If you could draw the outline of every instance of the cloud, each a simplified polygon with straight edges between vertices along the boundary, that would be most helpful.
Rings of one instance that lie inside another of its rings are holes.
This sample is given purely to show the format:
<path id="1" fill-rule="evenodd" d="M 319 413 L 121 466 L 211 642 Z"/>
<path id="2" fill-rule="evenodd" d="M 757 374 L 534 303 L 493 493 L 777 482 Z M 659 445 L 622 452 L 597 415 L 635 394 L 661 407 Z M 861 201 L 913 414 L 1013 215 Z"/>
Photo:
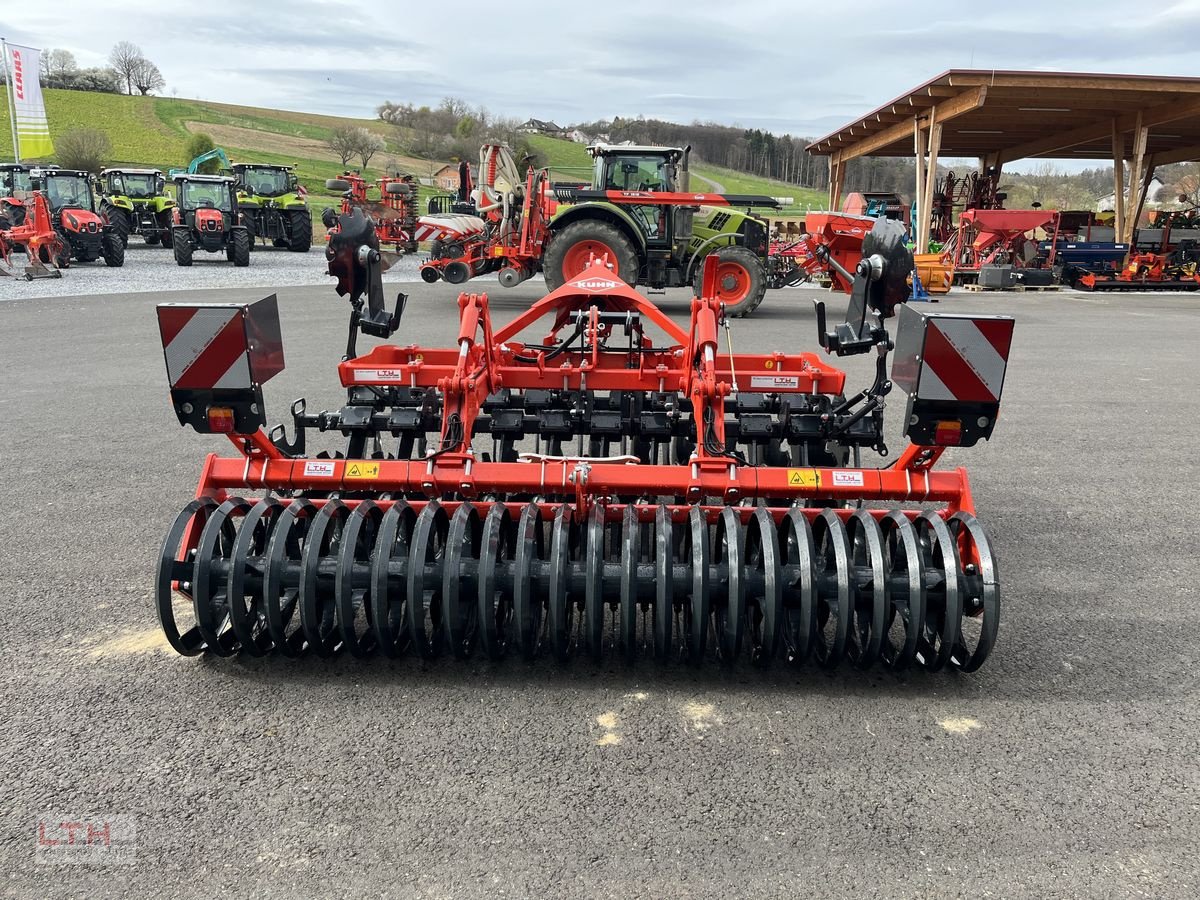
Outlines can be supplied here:
<path id="1" fill-rule="evenodd" d="M 504 116 L 553 118 L 563 124 L 622 115 L 708 121 L 810 136 L 825 134 L 948 68 L 1054 68 L 1067 70 L 1194 74 L 1196 33 L 1200 33 L 1200 4 L 1188 0 L 1130 16 L 1125 2 L 1094 0 L 1066 31 L 1048 24 L 1043 0 L 1014 0 L 989 10 L 967 0 L 945 0 L 934 15 L 916 14 L 890 0 L 808 5 L 782 0 L 730 3 L 726 0 L 694 0 L 685 6 L 641 0 L 608 0 L 601 7 L 555 3 L 539 9 L 466 0 L 453 5 L 331 0 L 209 0 L 200 8 L 193 2 L 108 0 L 100 13 L 94 0 L 58 0 L 53 4 L 7 4 L 5 31 L 14 42 L 71 49 L 82 66 L 102 64 L 112 43 L 130 39 L 161 67 L 170 89 L 181 96 L 348 116 L 371 116 L 382 101 L 436 104 L 443 96 L 455 96 Z"/>

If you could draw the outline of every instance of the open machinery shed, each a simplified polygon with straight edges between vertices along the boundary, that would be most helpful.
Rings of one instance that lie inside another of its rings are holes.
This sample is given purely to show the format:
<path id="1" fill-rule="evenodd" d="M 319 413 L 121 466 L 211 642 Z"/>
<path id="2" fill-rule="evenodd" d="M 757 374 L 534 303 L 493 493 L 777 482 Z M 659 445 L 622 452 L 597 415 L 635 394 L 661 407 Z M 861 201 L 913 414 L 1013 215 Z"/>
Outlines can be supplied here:
<path id="1" fill-rule="evenodd" d="M 938 157 L 977 158 L 982 171 L 999 170 L 1008 162 L 1028 158 L 1113 160 L 1116 226 L 1118 239 L 1131 242 L 1156 166 L 1200 159 L 1200 78 L 1132 75 L 956 69 L 945 72 L 809 145 L 808 152 L 830 158 L 830 208 L 839 206 L 848 161 L 864 156 L 916 156 L 917 247 L 928 244 Z M 1123 162 L 1129 165 L 1130 178 L 1128 206 Z"/>

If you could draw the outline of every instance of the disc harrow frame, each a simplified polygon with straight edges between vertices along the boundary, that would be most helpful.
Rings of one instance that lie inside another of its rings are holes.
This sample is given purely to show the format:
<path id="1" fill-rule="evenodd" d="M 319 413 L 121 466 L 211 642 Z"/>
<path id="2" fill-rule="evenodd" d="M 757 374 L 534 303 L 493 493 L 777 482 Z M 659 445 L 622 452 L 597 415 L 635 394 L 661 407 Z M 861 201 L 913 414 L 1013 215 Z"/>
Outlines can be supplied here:
<path id="1" fill-rule="evenodd" d="M 996 640 L 1000 610 L 999 575 L 990 542 L 976 518 L 966 469 L 933 470 L 946 445 L 990 436 L 991 425 L 951 428 L 956 403 L 921 399 L 919 383 L 909 388 L 912 433 L 938 434 L 939 443 L 909 445 L 887 468 L 865 468 L 857 461 L 864 446 L 882 452 L 882 399 L 892 387 L 883 363 L 893 343 L 867 312 L 887 308 L 879 289 L 888 260 L 875 255 L 860 265 L 855 282 L 862 308 L 820 342 L 837 353 L 877 351 L 877 381 L 848 399 L 844 374 L 815 353 L 721 354 L 718 341 L 724 310 L 711 293 L 694 298 L 686 329 L 610 273 L 603 259 L 502 328 L 493 328 L 486 295 L 463 293 L 456 346 L 441 350 L 383 343 L 361 356 L 350 353 L 338 370 L 348 401 L 340 411 L 309 415 L 302 401 L 293 406 L 293 435 L 261 428 L 261 381 L 282 368 L 282 359 L 258 360 L 245 333 L 249 370 L 269 373 L 233 397 L 185 372 L 171 384 L 177 416 L 200 431 L 225 430 L 238 454 L 207 457 L 195 496 L 168 531 L 159 560 L 155 602 L 167 640 L 180 654 L 452 656 L 587 658 L 767 664 L 774 660 L 836 665 L 977 669 Z M 330 271 L 344 278 L 361 330 L 386 338 L 398 326 L 404 298 L 389 318 L 369 279 L 352 281 L 371 260 L 355 246 L 343 268 L 332 242 Z M 341 434 L 345 451 L 305 457 L 306 434 L 312 431 Z M 960 405 L 972 416 L 998 411 L 998 386 L 993 409 L 973 397 Z M 534 344 L 521 336 L 547 320 L 548 337 Z M 243 314 L 249 332 L 262 325 L 262 309 Z M 473 444 L 490 435 L 490 453 Z"/>

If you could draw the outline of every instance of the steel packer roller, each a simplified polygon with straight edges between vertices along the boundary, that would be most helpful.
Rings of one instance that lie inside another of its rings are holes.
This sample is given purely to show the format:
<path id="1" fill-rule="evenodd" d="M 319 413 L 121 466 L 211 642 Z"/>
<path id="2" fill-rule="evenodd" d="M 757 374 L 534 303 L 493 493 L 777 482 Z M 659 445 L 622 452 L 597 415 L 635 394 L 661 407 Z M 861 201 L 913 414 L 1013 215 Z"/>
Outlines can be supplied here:
<path id="1" fill-rule="evenodd" d="M 1014 321 L 999 316 L 923 315 L 903 306 L 895 348 L 884 323 L 906 296 L 911 259 L 893 222 L 880 222 L 864 241 L 862 262 L 843 276 L 854 284 L 846 320 L 827 332 L 823 304 L 816 309 L 822 353 L 736 352 L 718 339 L 728 326 L 709 270 L 684 328 L 613 274 L 604 257 L 501 328 L 493 323 L 486 294 L 460 294 L 458 339 L 447 349 L 394 344 L 406 297 L 385 308 L 377 241 L 369 220 L 356 210 L 343 218 L 328 247 L 329 271 L 352 306 L 348 348 L 339 371 L 347 402 L 338 411 L 309 412 L 301 399 L 292 406 L 293 428 L 265 431 L 262 384 L 284 366 L 275 297 L 254 304 L 160 305 L 158 311 L 175 414 L 199 433 L 226 433 L 236 453 L 206 458 L 196 493 L 166 534 L 157 568 L 156 607 L 168 642 L 181 654 L 379 655 L 604 658 L 803 664 L 978 669 L 995 644 L 1001 608 L 997 561 L 974 509 L 967 471 L 934 469 L 944 450 L 990 438 L 997 416 Z M 905 449 L 883 468 L 862 465 L 864 451 L 885 456 L 884 401 L 895 383 L 906 392 Z M 852 394 L 831 356 L 874 354 L 875 380 Z M 308 439 L 323 437 L 340 449 L 308 455 Z M 361 332 L 380 341 L 364 355 L 356 347 Z"/>

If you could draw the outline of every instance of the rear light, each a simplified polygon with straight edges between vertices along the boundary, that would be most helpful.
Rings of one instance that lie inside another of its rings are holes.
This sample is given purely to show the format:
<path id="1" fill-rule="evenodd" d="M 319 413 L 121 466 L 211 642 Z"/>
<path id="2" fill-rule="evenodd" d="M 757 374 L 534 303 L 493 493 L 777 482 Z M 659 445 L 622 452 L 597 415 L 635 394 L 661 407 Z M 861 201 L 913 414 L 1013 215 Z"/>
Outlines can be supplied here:
<path id="1" fill-rule="evenodd" d="M 960 446 L 962 439 L 962 426 L 959 420 L 941 420 L 936 423 L 934 438 L 936 446 Z"/>
<path id="2" fill-rule="evenodd" d="M 209 430 L 214 433 L 233 433 L 236 428 L 233 408 L 227 407 L 209 406 L 206 411 Z"/>

